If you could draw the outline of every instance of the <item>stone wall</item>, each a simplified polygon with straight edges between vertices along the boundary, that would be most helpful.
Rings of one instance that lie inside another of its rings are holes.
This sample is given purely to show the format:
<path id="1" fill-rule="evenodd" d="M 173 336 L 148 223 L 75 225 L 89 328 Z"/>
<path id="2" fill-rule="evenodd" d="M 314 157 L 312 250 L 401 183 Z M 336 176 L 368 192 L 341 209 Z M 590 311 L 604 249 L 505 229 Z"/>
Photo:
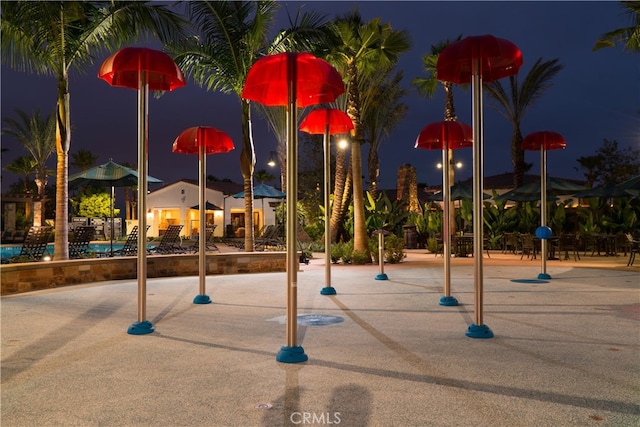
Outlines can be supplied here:
<path id="1" fill-rule="evenodd" d="M 0 275 L 1 295 L 5 295 L 86 283 L 114 280 L 135 280 L 137 276 L 137 257 L 114 257 L 59 261 L 8 264 L 0 265 Z M 207 254 L 207 275 L 258 273 L 269 272 L 284 272 L 286 264 L 286 252 L 232 252 L 234 253 Z M 156 255 L 147 257 L 147 277 L 198 276 L 198 255 L 186 254 L 176 255 Z"/>

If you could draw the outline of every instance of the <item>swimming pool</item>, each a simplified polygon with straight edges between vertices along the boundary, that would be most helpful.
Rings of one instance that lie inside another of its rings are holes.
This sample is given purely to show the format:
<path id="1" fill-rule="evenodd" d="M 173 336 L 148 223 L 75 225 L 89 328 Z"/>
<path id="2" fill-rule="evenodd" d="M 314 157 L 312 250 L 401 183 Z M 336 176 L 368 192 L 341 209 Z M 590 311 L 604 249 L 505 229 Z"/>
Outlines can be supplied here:
<path id="1" fill-rule="evenodd" d="M 21 250 L 22 245 L 2 245 L 0 248 L 0 258 L 4 259 L 19 255 Z M 111 249 L 109 241 L 104 243 L 93 243 L 89 244 L 87 251 L 88 253 L 103 254 L 108 254 Z M 54 251 L 54 244 L 48 244 L 45 254 L 52 256 Z M 113 243 L 113 249 L 114 251 L 122 249 L 124 245 L 121 243 Z"/>

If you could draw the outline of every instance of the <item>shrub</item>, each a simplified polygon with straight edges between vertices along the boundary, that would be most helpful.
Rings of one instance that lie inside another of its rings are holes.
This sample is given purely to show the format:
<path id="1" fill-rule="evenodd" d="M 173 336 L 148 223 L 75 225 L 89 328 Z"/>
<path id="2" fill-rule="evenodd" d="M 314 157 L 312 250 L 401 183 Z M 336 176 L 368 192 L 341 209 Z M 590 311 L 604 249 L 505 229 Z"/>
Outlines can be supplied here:
<path id="1" fill-rule="evenodd" d="M 339 262 L 343 255 L 344 245 L 343 243 L 334 243 L 336 244 L 332 244 L 331 249 L 330 256 L 332 263 L 336 264 Z"/>
<path id="2" fill-rule="evenodd" d="M 352 262 L 355 264 L 362 265 L 371 262 L 371 258 L 369 254 L 365 251 L 354 250 L 352 253 Z"/>
<path id="3" fill-rule="evenodd" d="M 395 235 L 391 234 L 385 238 L 385 259 L 388 263 L 393 264 L 401 262 L 405 258 L 404 247 L 404 241 Z"/>

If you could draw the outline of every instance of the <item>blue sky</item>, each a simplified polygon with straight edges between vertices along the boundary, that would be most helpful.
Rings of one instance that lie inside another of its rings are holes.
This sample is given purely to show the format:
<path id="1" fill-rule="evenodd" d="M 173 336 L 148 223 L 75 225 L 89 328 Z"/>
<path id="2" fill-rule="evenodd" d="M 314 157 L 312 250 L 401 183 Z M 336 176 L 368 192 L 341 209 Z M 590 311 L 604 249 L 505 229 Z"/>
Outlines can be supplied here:
<path id="1" fill-rule="evenodd" d="M 441 173 L 435 166 L 441 157 L 439 152 L 413 149 L 415 140 L 423 126 L 443 119 L 443 95 L 427 100 L 418 96 L 410 81 L 423 75 L 422 56 L 430 52 L 430 46 L 444 39 L 472 35 L 491 34 L 511 41 L 522 50 L 524 64 L 520 73 L 527 73 L 535 60 L 559 58 L 565 68 L 555 78 L 552 86 L 527 112 L 522 124 L 523 137 L 533 131 L 550 130 L 562 134 L 567 142 L 567 149 L 548 152 L 548 173 L 561 178 L 583 178 L 577 170 L 577 157 L 593 155 L 604 139 L 617 140 L 621 147 L 640 147 L 640 57 L 616 47 L 593 52 L 591 47 L 602 33 L 629 24 L 618 2 L 387 2 L 311 1 L 307 2 L 284 2 L 280 12 L 282 25 L 286 25 L 286 10 L 293 15 L 299 6 L 334 16 L 346 13 L 356 5 L 365 20 L 379 17 L 397 29 L 408 30 L 412 40 L 412 49 L 401 57 L 398 67 L 404 70 L 404 85 L 411 94 L 403 101 L 410 107 L 407 116 L 380 147 L 381 188 L 395 188 L 398 167 L 407 163 L 416 167 L 419 181 L 435 186 L 441 184 Z M 149 174 L 170 183 L 181 178 L 197 178 L 197 157 L 171 153 L 171 144 L 181 131 L 192 126 L 213 126 L 230 134 L 238 148 L 232 153 L 208 156 L 208 174 L 241 182 L 239 166 L 241 125 L 239 101 L 234 96 L 204 91 L 189 81 L 188 86 L 149 102 Z M 84 75 L 73 75 L 71 79 L 72 152 L 85 148 L 100 156 L 98 163 L 109 161 L 137 163 L 137 112 L 135 91 L 112 87 L 96 77 L 97 69 L 104 58 L 96 58 L 96 64 Z M 15 73 L 3 66 L 1 78 L 1 105 L 3 118 L 13 115 L 13 109 L 53 111 L 56 87 L 54 78 Z M 512 171 L 510 156 L 511 125 L 492 106 L 492 101 L 484 97 L 484 152 L 485 176 Z M 266 163 L 277 142 L 255 111 L 254 116 L 254 139 L 257 155 L 256 169 L 267 169 Z M 471 91 L 455 88 L 455 106 L 459 120 L 471 124 Z M 10 149 L 2 157 L 3 166 L 24 153 L 16 142 L 2 136 L 2 147 Z M 466 164 L 456 177 L 463 179 L 471 176 L 471 149 L 456 150 L 456 158 Z M 539 152 L 527 152 L 526 161 L 534 163 L 532 174 L 539 171 Z M 17 178 L 12 174 L 2 171 L 2 188 Z M 55 154 L 51 159 L 51 168 L 55 167 Z"/>

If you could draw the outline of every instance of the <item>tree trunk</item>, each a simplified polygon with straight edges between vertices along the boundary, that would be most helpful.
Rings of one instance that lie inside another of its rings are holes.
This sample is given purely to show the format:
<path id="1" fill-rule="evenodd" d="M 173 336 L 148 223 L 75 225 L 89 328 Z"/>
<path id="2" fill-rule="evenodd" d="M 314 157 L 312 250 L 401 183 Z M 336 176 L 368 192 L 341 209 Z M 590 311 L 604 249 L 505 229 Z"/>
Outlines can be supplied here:
<path id="1" fill-rule="evenodd" d="M 253 175 L 255 164 L 255 154 L 252 136 L 250 106 L 249 101 L 242 101 L 243 142 L 240 160 L 241 171 L 243 176 L 245 213 L 245 238 L 244 249 L 247 253 L 255 251 L 254 243 L 253 210 Z"/>
<path id="2" fill-rule="evenodd" d="M 337 150 L 335 165 L 334 188 L 333 194 L 334 194 L 332 210 L 330 221 L 331 229 L 331 242 L 336 244 L 339 240 L 338 237 L 343 226 L 343 215 L 341 215 L 342 201 L 345 187 L 346 177 L 346 150 Z"/>
<path id="3" fill-rule="evenodd" d="M 58 78 L 58 88 L 56 114 L 56 151 L 57 155 L 56 178 L 56 208 L 55 223 L 54 260 L 66 260 L 69 258 L 68 247 L 68 156 L 71 138 L 70 113 L 69 108 L 70 102 L 70 98 L 68 90 L 68 76 L 64 74 Z"/>
<path id="4" fill-rule="evenodd" d="M 349 84 L 347 113 L 351 118 L 354 125 L 351 157 L 353 188 L 354 222 L 354 250 L 368 255 L 370 263 L 370 256 L 364 208 L 364 198 L 362 172 L 362 162 L 361 147 L 364 141 L 363 127 L 361 121 L 358 74 L 356 67 L 355 61 L 351 61 L 348 65 Z"/>
<path id="5" fill-rule="evenodd" d="M 513 169 L 514 174 L 513 177 L 513 183 L 515 189 L 523 185 L 523 180 L 526 167 L 524 154 L 524 150 L 522 148 L 522 136 L 519 123 L 515 123 L 513 129 L 511 145 L 511 150 Z"/>
<path id="6" fill-rule="evenodd" d="M 369 191 L 372 196 L 374 200 L 377 200 L 378 194 L 378 188 L 379 166 L 379 159 L 378 154 L 376 148 L 375 150 L 372 143 L 370 149 L 368 156 L 368 173 L 370 182 L 369 187 Z"/>

